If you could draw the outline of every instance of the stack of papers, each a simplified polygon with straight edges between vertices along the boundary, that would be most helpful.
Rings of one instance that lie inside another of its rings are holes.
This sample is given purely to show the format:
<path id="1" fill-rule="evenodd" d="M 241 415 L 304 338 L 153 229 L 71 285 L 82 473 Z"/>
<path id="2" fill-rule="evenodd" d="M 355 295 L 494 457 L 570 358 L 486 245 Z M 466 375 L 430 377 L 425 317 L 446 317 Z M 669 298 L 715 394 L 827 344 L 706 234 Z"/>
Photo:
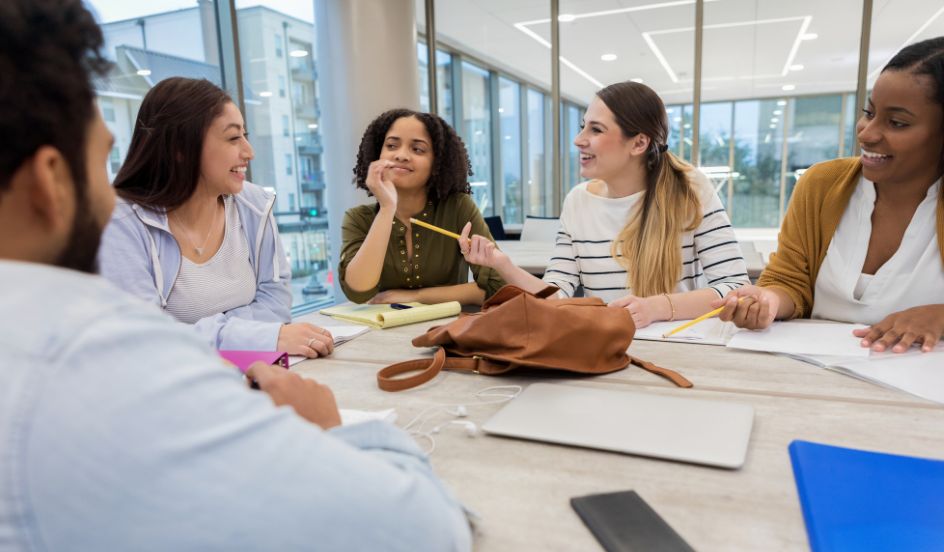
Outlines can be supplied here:
<path id="1" fill-rule="evenodd" d="M 427 305 L 419 303 L 407 303 L 411 308 L 397 310 L 386 304 L 380 305 L 340 305 L 324 309 L 318 312 L 335 318 L 376 328 L 388 328 L 443 318 L 457 316 L 461 311 L 460 302 L 452 301 L 437 304 Z"/>
<path id="2" fill-rule="evenodd" d="M 944 403 L 944 343 L 939 344 L 932 352 L 924 353 L 916 347 L 904 353 L 883 352 L 878 354 L 860 345 L 861 339 L 852 334 L 852 330 L 867 327 L 862 325 L 816 321 L 792 321 L 776 322 L 766 329 L 759 331 L 739 330 L 730 323 L 725 323 L 715 318 L 707 320 L 668 338 L 660 336 L 686 321 L 656 323 L 637 331 L 636 339 L 720 345 L 739 349 L 784 354 L 809 363 L 886 387 L 898 389 L 935 402 Z"/>

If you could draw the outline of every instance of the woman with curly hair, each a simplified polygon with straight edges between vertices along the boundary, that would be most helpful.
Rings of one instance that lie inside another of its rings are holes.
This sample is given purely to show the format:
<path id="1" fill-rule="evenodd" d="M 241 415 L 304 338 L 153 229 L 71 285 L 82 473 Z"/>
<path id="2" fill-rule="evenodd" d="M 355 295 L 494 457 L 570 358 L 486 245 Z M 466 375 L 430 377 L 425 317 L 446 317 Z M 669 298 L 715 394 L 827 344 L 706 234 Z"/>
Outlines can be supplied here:
<path id="1" fill-rule="evenodd" d="M 376 204 L 359 206 L 346 211 L 342 227 L 342 247 L 339 270 L 341 286 L 348 299 L 357 302 L 385 303 L 458 301 L 463 304 L 479 304 L 505 284 L 493 269 L 472 265 L 474 282 L 468 282 L 468 269 L 455 240 L 410 223 L 412 217 L 457 233 L 469 222 L 472 233 L 491 239 L 491 234 L 472 198 L 467 178 L 471 172 L 465 145 L 452 128 L 437 115 L 396 108 L 382 114 L 370 123 L 361 141 L 354 170 L 356 186 L 378 199 Z"/>

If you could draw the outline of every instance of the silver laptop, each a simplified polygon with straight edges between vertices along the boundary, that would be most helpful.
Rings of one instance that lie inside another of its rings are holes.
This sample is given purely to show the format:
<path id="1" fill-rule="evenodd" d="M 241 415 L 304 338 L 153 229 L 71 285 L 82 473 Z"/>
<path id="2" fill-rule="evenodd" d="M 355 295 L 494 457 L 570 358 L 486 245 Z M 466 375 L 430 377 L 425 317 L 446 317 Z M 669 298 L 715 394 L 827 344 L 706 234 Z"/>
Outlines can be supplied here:
<path id="1" fill-rule="evenodd" d="M 560 384 L 534 383 L 506 405 L 482 426 L 484 431 L 491 434 L 689 462 L 734 469 L 742 466 L 745 460 L 753 422 L 753 407 L 745 404 Z"/>

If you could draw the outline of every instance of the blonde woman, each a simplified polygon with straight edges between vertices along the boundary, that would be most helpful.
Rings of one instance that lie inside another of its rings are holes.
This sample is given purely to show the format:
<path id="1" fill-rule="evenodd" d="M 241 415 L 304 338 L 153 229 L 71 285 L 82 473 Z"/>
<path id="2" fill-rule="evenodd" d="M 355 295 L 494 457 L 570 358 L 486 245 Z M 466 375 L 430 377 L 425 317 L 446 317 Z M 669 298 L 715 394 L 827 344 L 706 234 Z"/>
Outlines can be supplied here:
<path id="1" fill-rule="evenodd" d="M 509 258 L 481 235 L 461 241 L 463 254 L 469 263 L 495 268 L 508 283 L 534 292 L 550 284 L 559 287 L 561 296 L 571 296 L 581 286 L 586 296 L 599 296 L 611 306 L 628 309 L 638 329 L 657 321 L 693 318 L 711 310 L 711 303 L 749 281 L 745 264 L 723 205 L 704 175 L 667 151 L 668 122 L 664 104 L 654 91 L 641 83 L 622 82 L 599 90 L 585 113 L 582 129 L 574 141 L 580 153 L 581 176 L 590 179 L 574 188 L 564 201 L 554 255 L 542 281 L 513 265 Z M 467 238 L 471 228 L 467 225 L 462 234 Z"/>

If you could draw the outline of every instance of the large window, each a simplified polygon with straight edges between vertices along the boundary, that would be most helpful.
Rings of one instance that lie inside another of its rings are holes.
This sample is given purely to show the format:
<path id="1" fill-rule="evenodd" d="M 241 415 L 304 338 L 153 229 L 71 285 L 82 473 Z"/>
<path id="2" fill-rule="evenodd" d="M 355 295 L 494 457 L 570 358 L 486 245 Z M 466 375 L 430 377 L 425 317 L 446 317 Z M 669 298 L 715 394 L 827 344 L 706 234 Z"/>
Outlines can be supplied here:
<path id="1" fill-rule="evenodd" d="M 255 2 L 236 2 L 236 14 L 240 38 L 245 116 L 256 156 L 250 164 L 251 181 L 276 193 L 275 215 L 293 270 L 293 306 L 299 310 L 331 299 L 330 288 L 323 285 L 329 273 L 324 204 L 324 178 L 321 166 L 321 144 L 316 87 L 317 74 L 313 57 L 314 28 L 311 8 L 290 14 L 279 11 L 278 1 L 270 8 Z M 201 2 L 195 7 L 147 14 L 133 4 L 92 3 L 102 20 L 107 52 L 116 65 L 108 78 L 96 82 L 97 97 L 116 142 L 107 165 L 112 179 L 126 155 L 134 123 L 142 98 L 155 83 L 172 76 L 204 78 L 222 86 L 221 54 L 215 2 Z M 239 91 L 228 89 L 236 101 Z M 235 82 L 233 74 L 226 81 Z"/>
<path id="2" fill-rule="evenodd" d="M 462 114 L 461 133 L 466 145 L 471 163 L 473 175 L 470 182 L 475 200 L 480 210 L 485 214 L 490 215 L 494 213 L 494 205 L 491 187 L 492 183 L 491 165 L 492 149 L 490 75 L 487 70 L 467 61 L 461 63 L 462 101 Z"/>
<path id="3" fill-rule="evenodd" d="M 501 76 L 498 81 L 499 99 L 498 113 L 500 122 L 499 135 L 501 166 L 501 184 L 499 188 L 502 221 L 507 224 L 518 224 L 523 222 L 521 112 L 521 86 L 516 82 Z"/>
<path id="4" fill-rule="evenodd" d="M 526 214 L 536 216 L 547 216 L 556 214 L 553 209 L 550 181 L 551 169 L 550 144 L 551 134 L 546 130 L 549 126 L 550 110 L 550 102 L 548 97 L 543 93 L 530 87 L 527 92 L 527 107 L 528 137 L 527 141 L 528 155 L 528 171 L 526 199 L 528 210 Z"/>
<path id="5" fill-rule="evenodd" d="M 451 125 L 455 126 L 452 93 L 452 55 L 442 50 L 437 50 L 436 57 L 436 69 L 438 114 Z M 430 112 L 428 68 L 428 52 L 427 45 L 423 42 L 417 42 L 419 71 L 420 89 L 420 106 L 423 111 Z"/>

